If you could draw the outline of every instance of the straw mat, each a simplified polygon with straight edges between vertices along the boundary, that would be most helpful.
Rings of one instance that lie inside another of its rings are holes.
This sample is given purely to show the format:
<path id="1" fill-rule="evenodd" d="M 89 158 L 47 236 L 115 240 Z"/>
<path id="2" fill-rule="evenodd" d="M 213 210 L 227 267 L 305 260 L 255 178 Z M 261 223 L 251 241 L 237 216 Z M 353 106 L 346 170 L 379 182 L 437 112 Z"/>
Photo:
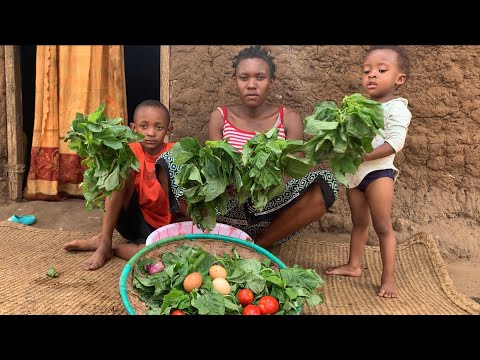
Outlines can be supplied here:
<path id="1" fill-rule="evenodd" d="M 342 263 L 348 259 L 348 244 L 321 242 L 318 234 L 300 236 L 277 247 L 272 252 L 289 266 L 296 264 L 308 268 L 314 268 L 326 281 L 324 286 L 325 302 L 314 308 L 304 307 L 303 314 L 480 314 L 480 305 L 455 289 L 433 239 L 429 234 L 419 233 L 398 247 L 397 280 L 399 287 L 399 299 L 383 299 L 376 296 L 381 274 L 381 261 L 378 247 L 367 247 L 363 275 L 358 278 L 322 275 L 325 267 Z M 0 222 L 0 314 L 126 314 L 117 289 L 118 283 L 125 261 L 115 258 L 108 261 L 104 267 L 95 271 L 84 271 L 81 264 L 90 256 L 91 252 L 66 252 L 62 246 L 71 239 L 86 239 L 94 234 L 42 229 L 6 222 Z M 59 278 L 50 278 L 46 273 L 52 265 L 59 271 Z M 117 235 L 113 241 L 122 242 L 121 238 Z"/>
<path id="2" fill-rule="evenodd" d="M 349 243 L 334 243 L 322 241 L 320 234 L 305 235 L 300 238 L 284 243 L 271 251 L 289 266 L 297 264 L 305 268 L 314 268 L 322 277 L 325 281 L 323 292 L 325 296 L 325 302 L 313 308 L 304 307 L 303 314 L 426 314 L 431 315 L 442 314 L 480 314 L 480 305 L 456 289 L 449 275 L 445 264 L 431 235 L 426 233 L 418 233 L 397 247 L 396 279 L 398 288 L 398 297 L 394 299 L 387 299 L 376 296 L 380 283 L 382 271 L 382 265 L 380 251 L 378 246 L 366 246 L 362 276 L 358 277 L 333 276 L 324 275 L 325 268 L 346 263 L 348 259 L 349 249 Z"/>
<path id="3" fill-rule="evenodd" d="M 125 261 L 118 258 L 114 258 L 107 262 L 101 269 L 94 271 L 83 271 L 82 263 L 93 253 L 89 252 L 68 252 L 63 249 L 63 245 L 67 242 L 74 239 L 86 239 L 95 234 L 42 229 L 26 226 L 10 222 L 0 222 L 0 314 L 121 314 L 125 313 L 118 291 L 118 280 Z M 59 276 L 55 278 L 48 277 L 47 272 L 50 267 L 56 267 Z M 119 241 L 118 237 L 113 241 Z"/>

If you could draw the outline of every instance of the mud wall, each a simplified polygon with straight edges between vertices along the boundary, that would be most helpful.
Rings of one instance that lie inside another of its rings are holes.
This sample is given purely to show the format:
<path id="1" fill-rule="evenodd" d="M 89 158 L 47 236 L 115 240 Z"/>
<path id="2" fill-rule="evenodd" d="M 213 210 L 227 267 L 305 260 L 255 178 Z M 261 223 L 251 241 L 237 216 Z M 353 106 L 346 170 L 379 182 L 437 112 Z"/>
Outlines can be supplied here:
<path id="1" fill-rule="evenodd" d="M 406 84 L 400 89 L 399 94 L 407 98 L 413 116 L 404 150 L 397 155 L 396 164 L 401 173 L 397 183 L 392 216 L 395 230 L 406 235 L 429 226 L 437 229 L 443 225 L 447 231 L 450 223 L 462 221 L 467 226 L 479 226 L 480 219 L 480 46 L 406 46 L 412 62 L 411 75 Z M 277 67 L 277 78 L 271 90 L 271 102 L 296 108 L 303 117 L 310 115 L 316 102 L 330 99 L 339 102 L 346 95 L 360 91 L 361 65 L 367 46 L 269 46 Z M 232 73 L 232 57 L 244 46 L 171 46 L 171 109 L 174 128 L 172 139 L 177 140 L 185 136 L 197 136 L 203 140 L 207 138 L 207 123 L 211 112 L 219 105 L 237 103 Z M 344 187 L 341 196 L 331 210 L 318 225 L 318 231 L 349 231 L 351 225 Z"/>

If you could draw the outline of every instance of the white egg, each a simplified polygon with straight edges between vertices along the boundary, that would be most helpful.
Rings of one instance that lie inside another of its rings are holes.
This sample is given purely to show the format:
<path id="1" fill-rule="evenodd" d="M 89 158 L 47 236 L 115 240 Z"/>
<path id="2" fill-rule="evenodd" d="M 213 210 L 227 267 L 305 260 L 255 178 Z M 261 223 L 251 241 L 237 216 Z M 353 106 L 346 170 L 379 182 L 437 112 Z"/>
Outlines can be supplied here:
<path id="1" fill-rule="evenodd" d="M 225 295 L 229 294 L 230 290 L 230 286 L 228 282 L 224 279 L 222 278 L 217 278 L 212 281 L 212 284 L 215 290 L 219 292 L 220 294 Z"/>

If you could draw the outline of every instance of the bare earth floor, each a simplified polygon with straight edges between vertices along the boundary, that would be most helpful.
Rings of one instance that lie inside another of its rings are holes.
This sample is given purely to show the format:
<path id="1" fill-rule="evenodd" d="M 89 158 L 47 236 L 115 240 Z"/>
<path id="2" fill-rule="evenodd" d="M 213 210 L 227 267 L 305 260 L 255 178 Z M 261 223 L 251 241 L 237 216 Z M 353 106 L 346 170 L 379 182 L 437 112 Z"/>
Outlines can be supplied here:
<path id="1" fill-rule="evenodd" d="M 76 199 L 69 199 L 61 202 L 50 202 L 38 201 L 11 203 L 4 205 L 0 205 L 0 220 L 7 220 L 12 214 L 21 215 L 34 214 L 37 218 L 37 222 L 32 226 L 40 228 L 86 232 L 98 232 L 101 228 L 101 212 L 97 209 L 90 211 L 86 210 L 84 206 L 84 200 Z M 459 291 L 470 297 L 480 298 L 480 258 L 470 259 L 445 259 L 448 271 L 455 285 Z M 349 242 L 349 234 L 329 233 L 322 233 L 318 234 L 324 240 L 339 242 Z"/>

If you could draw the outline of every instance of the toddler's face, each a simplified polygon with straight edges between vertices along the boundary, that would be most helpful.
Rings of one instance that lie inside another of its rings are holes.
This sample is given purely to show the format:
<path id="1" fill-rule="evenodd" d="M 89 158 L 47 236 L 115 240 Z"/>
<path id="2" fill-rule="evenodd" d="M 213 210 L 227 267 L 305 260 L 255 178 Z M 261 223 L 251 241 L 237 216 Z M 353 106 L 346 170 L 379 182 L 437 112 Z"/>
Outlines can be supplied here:
<path id="1" fill-rule="evenodd" d="M 373 100 L 384 102 L 391 100 L 394 96 L 394 92 L 397 87 L 405 82 L 406 75 L 399 70 L 397 59 L 398 55 L 395 51 L 388 49 L 378 49 L 369 53 L 365 59 L 362 68 L 363 73 L 362 80 L 362 86 L 364 90 L 369 96 Z"/>

